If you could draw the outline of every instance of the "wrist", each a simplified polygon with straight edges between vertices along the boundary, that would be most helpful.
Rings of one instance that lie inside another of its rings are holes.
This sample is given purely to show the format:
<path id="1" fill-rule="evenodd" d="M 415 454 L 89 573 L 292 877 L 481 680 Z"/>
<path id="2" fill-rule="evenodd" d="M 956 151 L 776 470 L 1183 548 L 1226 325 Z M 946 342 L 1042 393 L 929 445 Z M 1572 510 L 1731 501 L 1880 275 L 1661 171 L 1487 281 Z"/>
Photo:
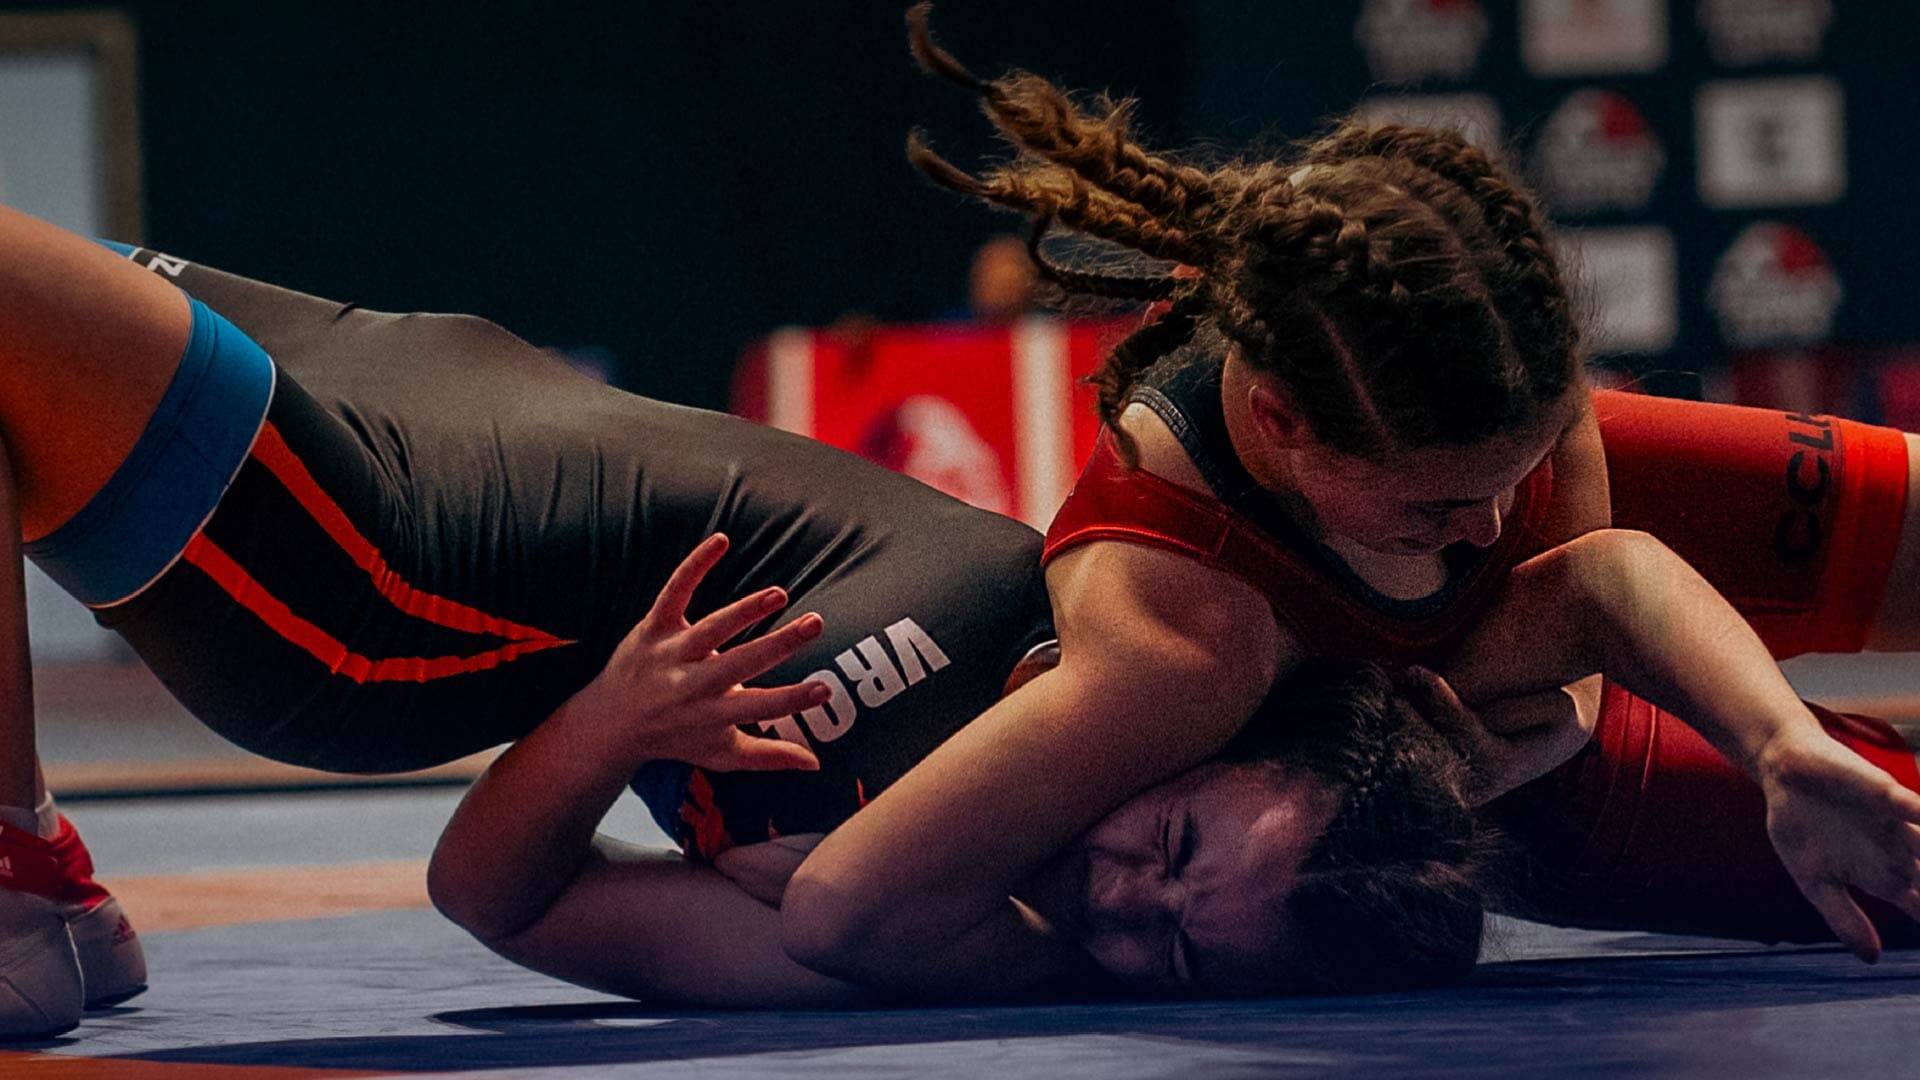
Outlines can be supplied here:
<path id="1" fill-rule="evenodd" d="M 1796 774 L 1809 759 L 1809 752 L 1814 749 L 1814 741 L 1825 734 L 1815 725 L 1784 724 L 1770 734 L 1750 756 L 1746 771 L 1764 786 L 1773 786 L 1787 781 Z"/>
<path id="2" fill-rule="evenodd" d="M 660 755 L 651 751 L 636 735 L 635 729 L 641 725 L 615 722 L 612 713 L 597 691 L 598 683 L 590 683 L 555 709 L 525 741 L 535 740 L 549 748 L 542 756 L 563 759 L 570 768 L 585 777 L 618 776 L 624 781 L 644 762 Z"/>

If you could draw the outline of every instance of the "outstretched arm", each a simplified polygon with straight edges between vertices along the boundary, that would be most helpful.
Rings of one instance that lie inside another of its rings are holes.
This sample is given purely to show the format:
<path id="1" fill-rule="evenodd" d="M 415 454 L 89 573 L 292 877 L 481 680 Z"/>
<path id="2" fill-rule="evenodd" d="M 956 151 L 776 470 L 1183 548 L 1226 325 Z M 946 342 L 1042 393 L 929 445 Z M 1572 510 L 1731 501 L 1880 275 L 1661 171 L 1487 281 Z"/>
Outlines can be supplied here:
<path id="1" fill-rule="evenodd" d="M 1879 937 L 1847 889 L 1852 886 L 1881 897 L 1920 920 L 1920 795 L 1906 789 L 1828 736 L 1792 689 L 1752 628 L 1694 569 L 1650 535 L 1606 529 L 1553 549 L 1516 568 L 1501 602 L 1443 674 L 1466 701 L 1525 694 L 1599 672 L 1689 723 L 1761 786 L 1767 798 L 1769 832 L 1781 860 L 1839 938 L 1866 960 L 1878 955 Z"/>
<path id="2" fill-rule="evenodd" d="M 622 994 L 714 1006 L 825 1006 L 850 1004 L 860 992 L 790 961 L 780 947 L 779 914 L 712 869 L 667 853 L 641 851 L 595 835 L 595 828 L 643 759 L 674 758 L 720 769 L 809 767 L 812 753 L 793 744 L 746 737 L 735 725 L 802 710 L 818 702 L 817 684 L 750 690 L 738 685 L 793 654 L 818 632 L 819 618 L 807 615 L 770 634 L 721 653 L 717 647 L 785 602 L 775 589 L 748 597 L 689 627 L 682 615 L 694 588 L 724 550 L 724 541 L 708 540 L 688 558 L 600 675 L 495 762 L 469 792 L 443 834 L 429 869 L 429 890 L 438 908 L 494 950 L 530 968 L 581 984 Z"/>

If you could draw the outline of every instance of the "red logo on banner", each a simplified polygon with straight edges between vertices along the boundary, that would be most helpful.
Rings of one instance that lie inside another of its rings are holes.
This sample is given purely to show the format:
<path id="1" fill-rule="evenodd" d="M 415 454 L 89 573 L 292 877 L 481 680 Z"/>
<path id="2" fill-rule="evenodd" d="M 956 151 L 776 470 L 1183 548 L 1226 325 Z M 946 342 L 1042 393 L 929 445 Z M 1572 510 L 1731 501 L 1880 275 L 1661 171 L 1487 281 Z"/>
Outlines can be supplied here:
<path id="1" fill-rule="evenodd" d="M 1374 77 L 1394 83 L 1415 83 L 1431 76 L 1460 81 L 1471 77 L 1488 37 L 1488 22 L 1477 0 L 1366 0 L 1355 27 L 1355 37 L 1366 53 Z"/>
<path id="2" fill-rule="evenodd" d="M 1665 162 L 1663 149 L 1643 114 L 1622 94 L 1607 90 L 1587 89 L 1574 92 L 1549 117 L 1536 153 L 1536 172 L 1554 211 L 1576 213 L 1605 208 L 1640 209 L 1648 203 Z"/>
<path id="3" fill-rule="evenodd" d="M 1840 280 L 1823 251 L 1805 232 L 1780 222 L 1767 221 L 1754 224 L 1741 233 L 1717 263 L 1708 295 L 1726 341 L 1737 348 L 1811 344 L 1827 339 L 1842 295 Z"/>

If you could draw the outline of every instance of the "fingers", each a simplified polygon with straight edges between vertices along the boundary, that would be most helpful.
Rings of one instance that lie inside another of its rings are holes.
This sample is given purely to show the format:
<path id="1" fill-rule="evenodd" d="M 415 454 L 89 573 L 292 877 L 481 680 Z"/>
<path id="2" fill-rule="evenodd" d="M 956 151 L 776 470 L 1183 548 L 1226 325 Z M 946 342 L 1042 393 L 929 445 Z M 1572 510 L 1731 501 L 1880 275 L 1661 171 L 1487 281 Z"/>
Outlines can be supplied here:
<path id="1" fill-rule="evenodd" d="M 830 689 L 823 683 L 809 681 L 776 688 L 747 687 L 735 689 L 727 695 L 717 722 L 729 725 L 749 724 L 795 714 L 825 703 L 830 695 Z"/>
<path id="2" fill-rule="evenodd" d="M 725 553 L 729 542 L 725 535 L 716 533 L 701 541 L 675 569 L 658 596 L 644 622 L 668 629 L 677 629 L 684 625 L 685 614 L 696 589 Z"/>
<path id="3" fill-rule="evenodd" d="M 731 730 L 727 744 L 698 763 L 703 767 L 724 771 L 777 771 L 786 770 L 819 771 L 819 761 L 810 749 L 781 739 L 750 736 L 737 730 Z"/>
<path id="4" fill-rule="evenodd" d="M 1802 889 L 1804 893 L 1840 941 L 1861 960 L 1868 963 L 1876 963 L 1881 949 L 1879 935 L 1859 904 L 1844 887 L 1827 883 L 1816 883 Z"/>
<path id="5" fill-rule="evenodd" d="M 741 644 L 719 655 L 702 665 L 701 677 L 705 685 L 719 687 L 743 683 L 766 672 L 802 649 L 821 633 L 824 623 L 818 614 L 809 613 L 769 633 Z"/>
<path id="6" fill-rule="evenodd" d="M 695 660 L 706 656 L 753 625 L 780 610 L 787 602 L 787 593 L 777 587 L 765 589 L 735 601 L 701 619 L 688 630 L 685 636 L 686 647 L 681 655 L 684 659 Z"/>

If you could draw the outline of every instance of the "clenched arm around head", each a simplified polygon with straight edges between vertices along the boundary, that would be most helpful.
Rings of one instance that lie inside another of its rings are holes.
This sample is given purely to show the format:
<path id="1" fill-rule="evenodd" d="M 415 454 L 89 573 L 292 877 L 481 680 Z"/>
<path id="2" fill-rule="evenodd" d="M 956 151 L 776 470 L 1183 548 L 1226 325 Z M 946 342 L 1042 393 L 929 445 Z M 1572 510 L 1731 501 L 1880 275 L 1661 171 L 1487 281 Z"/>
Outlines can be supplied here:
<path id="1" fill-rule="evenodd" d="M 1264 696 L 1290 652 L 1264 598 L 1248 585 L 1185 558 L 1133 544 L 1093 543 L 1064 554 L 1047 569 L 1063 657 L 1057 668 L 1034 679 L 970 723 L 814 849 L 788 886 L 782 915 L 787 952 L 811 968 L 865 984 L 915 993 L 1000 994 L 1078 978 L 1089 963 L 1077 947 L 1058 940 L 1009 894 L 1046 859 L 1131 795 L 1218 752 Z"/>

